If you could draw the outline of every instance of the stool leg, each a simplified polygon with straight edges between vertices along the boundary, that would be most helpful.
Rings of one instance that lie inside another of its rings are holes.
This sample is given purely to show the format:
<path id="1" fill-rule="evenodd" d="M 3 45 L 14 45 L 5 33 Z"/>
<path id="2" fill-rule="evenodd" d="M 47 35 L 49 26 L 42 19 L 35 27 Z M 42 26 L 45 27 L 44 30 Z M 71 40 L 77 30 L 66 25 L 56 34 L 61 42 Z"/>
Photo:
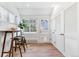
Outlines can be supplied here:
<path id="1" fill-rule="evenodd" d="M 3 57 L 3 55 L 5 44 L 7 32 L 5 32 L 3 44 L 2 49 L 1 57 Z"/>
<path id="2" fill-rule="evenodd" d="M 16 39 L 15 41 L 15 53 L 16 51 L 17 46 L 16 43 Z"/>
<path id="3" fill-rule="evenodd" d="M 19 43 L 19 48 L 21 57 L 22 57 L 22 53 L 21 48 Z"/>
<path id="4" fill-rule="evenodd" d="M 13 56 L 13 33 L 12 31 L 12 36 L 11 43 L 9 55 L 10 56 L 12 52 L 12 58 Z"/>
<path id="5" fill-rule="evenodd" d="M 24 41 L 26 48 L 28 48 L 27 45 L 26 39 L 25 42 Z"/>
<path id="6" fill-rule="evenodd" d="M 10 50 L 9 53 L 9 58 L 12 54 L 12 50 Z"/>
<path id="7" fill-rule="evenodd" d="M 27 46 L 27 42 L 25 42 L 26 48 L 29 48 Z"/>
<path id="8" fill-rule="evenodd" d="M 26 46 L 27 49 L 27 43 L 24 37 L 24 43 Z"/>
<path id="9" fill-rule="evenodd" d="M 12 33 L 12 37 L 10 49 L 10 56 L 11 54 L 12 52 L 12 58 L 13 56 L 13 31 Z"/>
<path id="10" fill-rule="evenodd" d="M 9 58 L 11 55 L 11 51 L 9 51 Z"/>
<path id="11" fill-rule="evenodd" d="M 22 38 L 22 41 L 21 42 L 25 53 L 25 50 L 26 52 L 25 47 L 24 40 Z"/>
<path id="12" fill-rule="evenodd" d="M 26 51 L 25 48 L 24 42 L 23 45 L 24 53 Z"/>

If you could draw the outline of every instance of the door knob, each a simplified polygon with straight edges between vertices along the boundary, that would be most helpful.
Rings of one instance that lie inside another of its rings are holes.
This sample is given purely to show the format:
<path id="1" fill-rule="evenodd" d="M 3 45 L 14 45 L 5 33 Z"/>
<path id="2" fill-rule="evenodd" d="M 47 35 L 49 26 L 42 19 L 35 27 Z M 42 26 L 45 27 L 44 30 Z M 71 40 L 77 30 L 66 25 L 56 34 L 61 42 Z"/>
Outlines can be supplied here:
<path id="1" fill-rule="evenodd" d="M 63 35 L 65 34 L 61 34 L 59 35 Z"/>

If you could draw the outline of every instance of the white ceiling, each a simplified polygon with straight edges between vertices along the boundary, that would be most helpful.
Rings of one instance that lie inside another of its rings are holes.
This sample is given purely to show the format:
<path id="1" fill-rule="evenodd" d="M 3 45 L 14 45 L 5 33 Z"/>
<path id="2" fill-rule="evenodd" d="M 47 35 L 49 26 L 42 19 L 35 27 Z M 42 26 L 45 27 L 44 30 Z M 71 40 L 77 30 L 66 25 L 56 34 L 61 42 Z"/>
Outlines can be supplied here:
<path id="1" fill-rule="evenodd" d="M 55 2 L 0 2 L 0 5 L 9 10 L 15 13 L 16 13 L 14 9 L 16 9 L 19 13 L 21 15 L 43 15 L 46 16 L 44 15 L 48 16 L 51 15 L 52 11 L 53 11 L 55 6 L 65 6 L 70 3 Z"/>

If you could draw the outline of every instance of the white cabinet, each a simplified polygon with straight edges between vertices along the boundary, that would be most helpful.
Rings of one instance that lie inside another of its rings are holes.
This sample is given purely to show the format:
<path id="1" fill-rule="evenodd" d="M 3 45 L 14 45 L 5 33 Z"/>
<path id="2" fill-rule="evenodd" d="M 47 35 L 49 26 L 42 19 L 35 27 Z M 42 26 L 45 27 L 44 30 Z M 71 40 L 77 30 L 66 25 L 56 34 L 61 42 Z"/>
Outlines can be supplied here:
<path id="1" fill-rule="evenodd" d="M 56 45 L 56 36 L 54 32 L 51 34 L 52 43 L 55 45 Z"/>
<path id="2" fill-rule="evenodd" d="M 65 19 L 64 17 L 65 21 L 65 55 L 68 56 L 73 56 L 71 57 L 79 56 L 79 42 L 78 44 L 79 40 L 78 37 L 79 39 L 78 35 L 79 37 L 77 30 L 77 25 L 78 27 L 77 23 L 77 19 L 78 21 L 77 16 L 77 5 L 75 4 L 73 5 L 67 9 L 65 11 L 65 16 L 64 14 Z"/>
<path id="3" fill-rule="evenodd" d="M 55 37 L 52 39 L 53 43 L 55 42 L 55 45 L 58 50 L 59 48 L 59 52 L 60 50 L 65 56 L 74 57 L 78 56 L 79 58 L 79 3 L 75 4 L 74 4 L 65 9 L 63 12 L 58 15 L 57 15 L 53 18 L 55 21 L 55 33 L 51 35 L 53 36 L 51 37 Z M 64 34 L 65 35 L 60 35 L 60 34 Z"/>
<path id="4" fill-rule="evenodd" d="M 68 33 L 77 32 L 77 8 L 76 4 L 74 5 L 73 5 L 65 10 L 64 13 L 65 25 L 65 33 Z"/>
<path id="5" fill-rule="evenodd" d="M 64 35 L 62 33 L 61 35 L 59 34 L 57 35 L 56 36 L 56 47 L 58 48 L 60 52 L 64 53 L 65 47 Z"/>
<path id="6" fill-rule="evenodd" d="M 79 56 L 79 40 L 77 39 L 78 37 L 78 35 L 71 33 L 73 34 L 68 35 L 70 34 L 66 34 L 65 37 L 66 37 L 65 40 L 66 45 L 65 46 L 65 54 L 66 56 L 77 57 Z"/>
<path id="7" fill-rule="evenodd" d="M 65 48 L 65 44 L 64 33 L 64 21 L 62 17 L 63 17 L 63 13 L 62 13 L 58 15 L 54 18 L 55 22 L 54 25 L 55 23 L 54 27 L 55 25 L 54 30 L 55 30 L 53 34 L 52 32 L 52 41 L 54 42 L 52 42 L 55 46 L 60 52 L 64 53 Z M 53 25 L 53 24 L 52 23 L 52 25 Z"/>

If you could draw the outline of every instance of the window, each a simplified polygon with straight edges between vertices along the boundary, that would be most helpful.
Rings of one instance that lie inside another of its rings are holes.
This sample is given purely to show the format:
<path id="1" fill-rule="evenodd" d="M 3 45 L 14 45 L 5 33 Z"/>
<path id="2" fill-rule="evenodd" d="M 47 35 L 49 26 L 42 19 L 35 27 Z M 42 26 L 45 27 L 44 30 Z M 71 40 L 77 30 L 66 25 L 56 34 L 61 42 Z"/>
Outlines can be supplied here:
<path id="1" fill-rule="evenodd" d="M 41 31 L 48 31 L 48 20 L 41 20 Z"/>
<path id="2" fill-rule="evenodd" d="M 24 32 L 36 32 L 36 21 L 34 20 L 25 20 L 26 26 L 24 30 Z"/>

